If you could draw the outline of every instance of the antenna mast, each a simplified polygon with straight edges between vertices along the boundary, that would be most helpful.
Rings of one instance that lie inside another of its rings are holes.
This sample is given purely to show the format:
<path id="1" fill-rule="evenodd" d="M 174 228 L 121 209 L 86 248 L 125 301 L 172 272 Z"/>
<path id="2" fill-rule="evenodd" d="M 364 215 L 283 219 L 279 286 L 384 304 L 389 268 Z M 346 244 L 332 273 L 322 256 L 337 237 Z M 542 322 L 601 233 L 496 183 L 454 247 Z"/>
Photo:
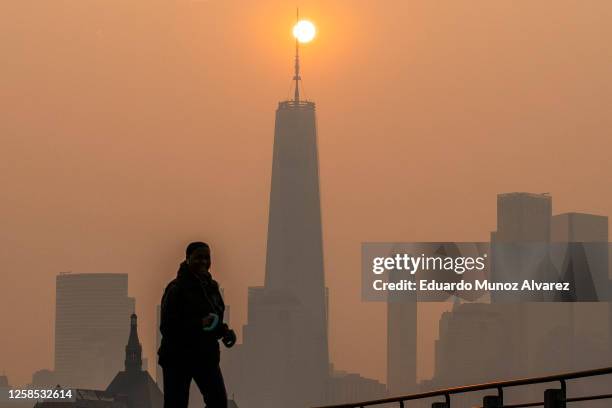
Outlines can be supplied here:
<path id="1" fill-rule="evenodd" d="M 300 73 L 299 56 L 299 42 L 296 36 L 295 49 L 295 72 L 293 78 L 295 82 L 294 101 L 298 104 L 300 100 L 299 87 L 299 82 L 301 79 Z M 299 21 L 299 8 L 296 8 L 296 25 Z"/>

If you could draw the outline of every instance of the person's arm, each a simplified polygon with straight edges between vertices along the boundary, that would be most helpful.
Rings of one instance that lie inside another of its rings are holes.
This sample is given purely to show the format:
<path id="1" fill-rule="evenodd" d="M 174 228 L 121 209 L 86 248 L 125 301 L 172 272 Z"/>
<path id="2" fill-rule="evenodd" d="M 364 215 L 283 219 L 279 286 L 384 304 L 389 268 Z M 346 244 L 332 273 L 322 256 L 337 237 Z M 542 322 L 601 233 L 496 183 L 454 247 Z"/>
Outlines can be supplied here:
<path id="1" fill-rule="evenodd" d="M 225 310 L 225 306 L 223 298 L 218 288 L 218 283 L 217 285 L 215 281 L 216 294 L 218 305 L 221 310 L 221 323 L 218 332 L 218 336 L 226 347 L 231 348 L 236 343 L 237 339 L 235 332 L 225 323 L 223 321 Z"/>
<path id="2" fill-rule="evenodd" d="M 221 338 L 228 326 L 223 323 L 224 319 L 225 305 L 220 292 L 217 282 L 211 279 L 208 280 L 200 278 L 200 282 L 203 296 L 203 305 L 206 311 L 206 315 L 203 319 L 205 330 L 216 336 L 217 338 Z"/>

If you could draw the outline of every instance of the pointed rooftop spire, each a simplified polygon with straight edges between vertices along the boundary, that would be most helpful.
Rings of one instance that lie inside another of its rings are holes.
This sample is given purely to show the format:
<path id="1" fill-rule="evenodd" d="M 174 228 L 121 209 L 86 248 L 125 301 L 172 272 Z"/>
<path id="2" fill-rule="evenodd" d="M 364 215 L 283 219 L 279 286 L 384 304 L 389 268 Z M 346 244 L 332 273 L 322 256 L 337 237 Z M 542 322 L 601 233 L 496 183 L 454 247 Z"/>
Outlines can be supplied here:
<path id="1" fill-rule="evenodd" d="M 130 318 L 130 333 L 127 345 L 126 344 L 125 371 L 142 371 L 142 347 L 140 343 L 138 338 L 137 325 L 137 314 L 132 314 Z"/>

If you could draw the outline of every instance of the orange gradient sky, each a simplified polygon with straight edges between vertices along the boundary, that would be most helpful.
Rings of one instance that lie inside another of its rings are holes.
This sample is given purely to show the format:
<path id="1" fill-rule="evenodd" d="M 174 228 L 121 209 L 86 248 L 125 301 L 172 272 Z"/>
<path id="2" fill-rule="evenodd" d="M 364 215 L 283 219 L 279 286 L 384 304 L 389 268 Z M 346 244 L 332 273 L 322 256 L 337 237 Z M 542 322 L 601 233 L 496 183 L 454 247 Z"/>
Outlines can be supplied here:
<path id="1" fill-rule="evenodd" d="M 28 383 L 34 370 L 53 367 L 55 277 L 60 271 L 129 273 L 130 295 L 136 297 L 141 339 L 150 367 L 154 366 L 155 307 L 167 282 L 175 275 L 185 243 L 198 238 L 212 243 L 214 274 L 224 286 L 234 325 L 240 333 L 245 318 L 247 287 L 263 283 L 275 105 L 290 95 L 295 4 L 269 0 L 7 0 L 0 2 L 0 183 L 1 187 L 0 368 L 15 385 Z M 452 2 L 383 0 L 317 1 L 300 1 L 301 15 L 317 23 L 318 38 L 303 48 L 302 69 L 305 96 L 317 102 L 326 278 L 330 291 L 330 350 L 336 367 L 385 381 L 385 305 L 360 302 L 360 242 L 365 241 L 486 241 L 495 225 L 496 193 L 512 191 L 551 192 L 554 212 L 575 211 L 612 215 L 611 151 L 612 107 L 612 1 L 526 0 L 457 0 Z M 432 374 L 432 346 L 441 305 L 426 304 L 421 311 L 420 376 L 426 378 Z"/>

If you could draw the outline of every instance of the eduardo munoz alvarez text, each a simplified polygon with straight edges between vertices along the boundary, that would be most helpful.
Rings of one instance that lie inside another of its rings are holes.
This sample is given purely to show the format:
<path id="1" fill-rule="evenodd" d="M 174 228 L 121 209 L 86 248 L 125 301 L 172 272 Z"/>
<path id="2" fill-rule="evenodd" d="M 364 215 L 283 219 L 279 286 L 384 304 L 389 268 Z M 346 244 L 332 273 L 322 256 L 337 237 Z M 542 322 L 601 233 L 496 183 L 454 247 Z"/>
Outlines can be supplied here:
<path id="1" fill-rule="evenodd" d="M 568 282 L 539 282 L 535 280 L 526 280 L 522 282 L 490 282 L 486 280 L 477 280 L 470 282 L 463 280 L 456 282 L 439 282 L 435 280 L 422 279 L 415 281 L 404 279 L 394 282 L 386 282 L 381 279 L 377 279 L 372 282 L 375 291 L 469 291 L 473 290 L 496 291 L 570 291 L 570 286 Z M 416 257 L 406 254 L 398 254 L 393 257 L 374 257 L 372 264 L 372 272 L 377 276 L 388 270 L 406 271 L 413 275 L 419 270 L 424 271 L 439 270 L 452 271 L 460 276 L 467 271 L 482 271 L 485 267 L 486 254 L 480 257 L 446 257 L 421 255 Z"/>

